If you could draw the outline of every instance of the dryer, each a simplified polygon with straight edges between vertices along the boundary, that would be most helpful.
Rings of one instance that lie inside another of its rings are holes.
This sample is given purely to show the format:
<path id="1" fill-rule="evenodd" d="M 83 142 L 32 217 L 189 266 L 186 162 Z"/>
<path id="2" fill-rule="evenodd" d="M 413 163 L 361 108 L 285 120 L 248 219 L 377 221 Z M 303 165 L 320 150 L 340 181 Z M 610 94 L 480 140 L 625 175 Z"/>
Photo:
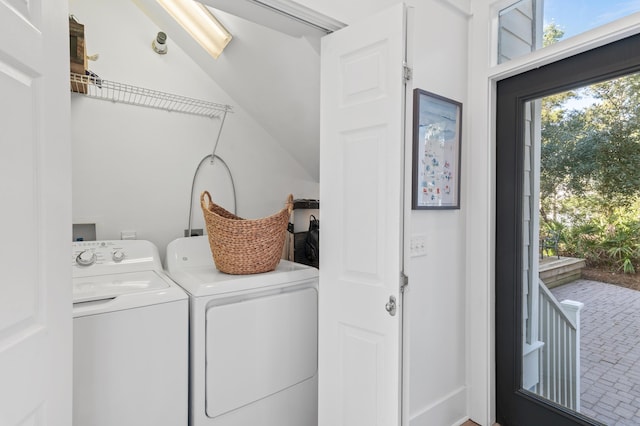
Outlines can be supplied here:
<path id="1" fill-rule="evenodd" d="M 168 278 L 163 270 L 157 249 L 151 242 L 140 240 L 74 242 L 72 247 L 73 291 L 73 426 L 139 426 L 143 425 L 166 426 L 185 426 L 188 420 L 188 298 L 185 292 Z"/>
<path id="2" fill-rule="evenodd" d="M 190 380 L 189 425 L 194 426 L 317 426 L 317 387 L 318 269 L 283 260 L 274 271 L 261 274 L 247 275 L 228 275 L 217 270 L 212 258 L 207 236 L 174 239 L 167 247 L 166 268 L 169 276 L 189 294 L 190 306 Z"/>

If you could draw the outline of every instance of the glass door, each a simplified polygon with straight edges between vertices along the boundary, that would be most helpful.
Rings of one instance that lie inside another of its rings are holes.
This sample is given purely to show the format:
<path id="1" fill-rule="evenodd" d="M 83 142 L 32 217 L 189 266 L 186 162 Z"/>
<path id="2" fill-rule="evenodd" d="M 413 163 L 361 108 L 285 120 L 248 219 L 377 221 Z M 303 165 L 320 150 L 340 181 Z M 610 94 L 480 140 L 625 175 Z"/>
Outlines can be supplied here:
<path id="1" fill-rule="evenodd" d="M 558 180 L 567 180 L 569 166 L 590 165 L 588 153 L 584 155 L 580 163 L 568 153 L 581 154 L 574 148 L 579 135 L 557 138 L 557 145 L 543 148 L 543 139 L 556 130 L 549 116 L 555 102 L 565 101 L 580 88 L 640 71 L 640 36 L 634 36 L 498 82 L 496 161 L 496 374 L 498 423 L 505 425 L 576 425 L 624 424 L 625 419 L 605 415 L 583 404 L 585 380 L 581 366 L 580 316 L 585 304 L 579 300 L 565 300 L 562 294 L 550 289 L 551 278 L 543 274 L 550 269 L 559 270 L 566 257 L 561 255 L 560 231 L 557 210 L 550 214 L 551 199 L 579 193 L 578 188 L 559 184 Z M 636 155 L 624 150 L 619 161 L 624 161 Z M 593 174 L 585 180 L 591 185 L 595 179 Z M 610 122 L 606 130 L 614 128 L 616 123 Z M 612 385 L 605 380 L 600 387 Z M 638 90 L 633 82 L 627 87 Z M 548 175 L 555 172 L 556 181 Z M 571 121 L 565 124 L 571 130 Z"/>

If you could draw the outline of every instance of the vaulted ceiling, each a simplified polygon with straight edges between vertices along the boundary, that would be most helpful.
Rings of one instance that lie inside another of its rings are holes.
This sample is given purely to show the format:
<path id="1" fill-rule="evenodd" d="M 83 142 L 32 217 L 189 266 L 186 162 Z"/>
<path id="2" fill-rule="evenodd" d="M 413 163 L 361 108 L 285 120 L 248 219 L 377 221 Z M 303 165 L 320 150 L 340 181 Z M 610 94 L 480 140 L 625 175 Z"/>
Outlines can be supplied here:
<path id="1" fill-rule="evenodd" d="M 193 58 L 196 63 L 245 110 L 307 171 L 311 179 L 319 181 L 319 143 L 320 49 L 320 37 L 326 33 L 277 14 L 265 12 L 263 8 L 256 8 L 243 0 L 203 0 L 220 22 L 233 34 L 233 39 L 217 60 L 208 55 L 154 0 L 133 0 L 157 25 L 171 34 L 171 39 Z"/>

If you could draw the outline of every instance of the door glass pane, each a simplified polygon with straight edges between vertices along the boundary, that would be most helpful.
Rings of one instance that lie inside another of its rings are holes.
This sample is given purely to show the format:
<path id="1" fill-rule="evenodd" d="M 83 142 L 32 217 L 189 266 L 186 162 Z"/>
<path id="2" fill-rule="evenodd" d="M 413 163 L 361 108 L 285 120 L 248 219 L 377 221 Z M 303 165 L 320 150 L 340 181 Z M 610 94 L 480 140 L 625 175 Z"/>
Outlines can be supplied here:
<path id="1" fill-rule="evenodd" d="M 640 269 L 640 75 L 635 74 L 528 102 L 525 107 L 522 237 L 523 250 L 522 269 L 523 361 L 522 388 L 608 425 L 640 425 L 640 274 L 635 273 Z"/>
<path id="2" fill-rule="evenodd" d="M 542 48 L 559 41 L 566 39 L 640 11 L 640 2 L 627 0 L 519 0 L 498 13 L 499 22 L 498 31 L 498 63 L 502 63 Z"/>

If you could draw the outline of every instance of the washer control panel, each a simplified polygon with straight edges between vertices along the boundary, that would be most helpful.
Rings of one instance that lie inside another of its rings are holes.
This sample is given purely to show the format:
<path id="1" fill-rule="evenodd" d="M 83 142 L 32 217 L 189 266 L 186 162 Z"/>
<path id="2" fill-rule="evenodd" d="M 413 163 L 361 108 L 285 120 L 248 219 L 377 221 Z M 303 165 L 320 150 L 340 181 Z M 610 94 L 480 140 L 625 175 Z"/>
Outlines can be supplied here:
<path id="1" fill-rule="evenodd" d="M 126 258 L 126 250 L 113 241 L 92 241 L 90 242 L 74 242 L 73 246 L 74 250 L 74 261 L 76 266 L 90 266 L 99 263 L 103 263 L 111 261 L 120 262 Z"/>
<path id="2" fill-rule="evenodd" d="M 72 255 L 73 277 L 82 276 L 148 270 L 162 270 L 157 249 L 152 243 L 142 240 L 106 240 L 104 241 L 84 241 L 72 243 Z"/>

